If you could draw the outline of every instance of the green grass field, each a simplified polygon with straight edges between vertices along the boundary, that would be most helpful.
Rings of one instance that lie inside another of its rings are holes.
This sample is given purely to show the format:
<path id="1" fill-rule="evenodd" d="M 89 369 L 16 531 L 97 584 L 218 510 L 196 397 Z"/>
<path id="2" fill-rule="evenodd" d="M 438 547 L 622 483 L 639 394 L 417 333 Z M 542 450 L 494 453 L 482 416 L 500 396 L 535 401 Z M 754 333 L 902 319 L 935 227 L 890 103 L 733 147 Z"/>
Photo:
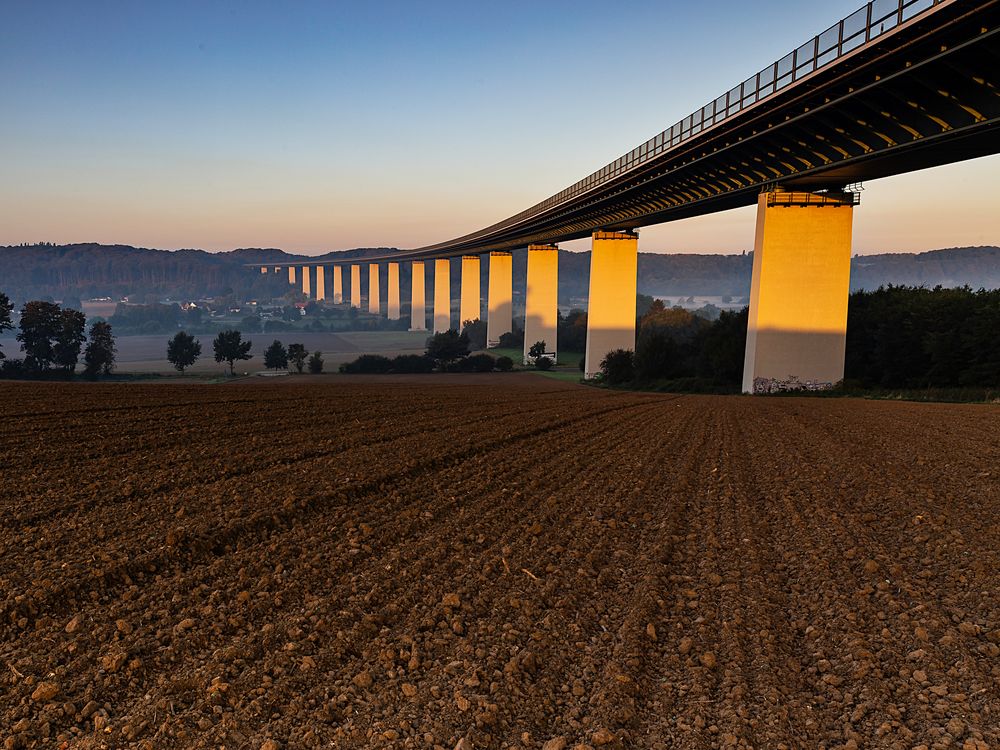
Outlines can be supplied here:
<path id="1" fill-rule="evenodd" d="M 520 366 L 523 360 L 523 351 L 520 349 L 508 348 L 497 348 L 487 350 L 489 354 L 496 357 L 505 356 L 510 357 L 514 362 L 516 366 Z M 558 365 L 561 366 L 577 367 L 584 354 L 576 352 L 558 352 Z"/>

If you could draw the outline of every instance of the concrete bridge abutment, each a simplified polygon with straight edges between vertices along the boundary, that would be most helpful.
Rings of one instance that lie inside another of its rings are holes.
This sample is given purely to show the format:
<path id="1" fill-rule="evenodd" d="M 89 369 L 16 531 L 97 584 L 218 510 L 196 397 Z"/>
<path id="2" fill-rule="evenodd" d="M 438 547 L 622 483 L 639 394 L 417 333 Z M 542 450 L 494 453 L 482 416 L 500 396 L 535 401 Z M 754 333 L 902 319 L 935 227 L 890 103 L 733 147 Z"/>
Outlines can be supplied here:
<path id="1" fill-rule="evenodd" d="M 492 348 L 499 346 L 499 340 L 502 335 L 512 331 L 512 254 L 508 252 L 491 252 L 489 258 L 488 280 L 487 347 Z"/>
<path id="2" fill-rule="evenodd" d="M 360 265 L 351 264 L 351 296 L 350 303 L 352 307 L 361 309 L 361 282 Z"/>
<path id="3" fill-rule="evenodd" d="M 380 314 L 381 305 L 380 298 L 380 266 L 376 263 L 369 263 L 369 282 L 368 305 L 368 312 L 376 316 Z"/>
<path id="4" fill-rule="evenodd" d="M 600 363 L 608 353 L 617 349 L 635 350 L 635 338 L 638 235 L 633 232 L 600 232 L 593 233 L 592 244 L 584 376 L 590 379 L 600 373 Z"/>
<path id="5" fill-rule="evenodd" d="M 332 282 L 333 286 L 332 295 L 334 304 L 343 304 L 343 279 L 342 266 L 337 265 L 332 268 Z"/>
<path id="6" fill-rule="evenodd" d="M 451 328 L 450 266 L 450 259 L 435 259 L 434 298 L 434 333 L 445 332 Z"/>
<path id="7" fill-rule="evenodd" d="M 411 314 L 410 331 L 426 331 L 425 280 L 425 265 L 423 261 L 413 261 L 411 265 Z"/>
<path id="8" fill-rule="evenodd" d="M 461 257 L 461 277 L 459 331 L 465 325 L 466 321 L 473 321 L 481 318 L 481 294 L 480 257 L 475 255 Z"/>
<path id="9" fill-rule="evenodd" d="M 791 388 L 823 389 L 832 387 L 844 377 L 847 315 L 849 298 L 853 211 L 858 196 L 848 193 L 769 192 L 759 196 L 743 382 L 744 393 L 763 393 Z"/>
<path id="10" fill-rule="evenodd" d="M 394 321 L 400 319 L 400 295 L 399 266 L 399 262 L 389 262 L 387 268 L 387 318 Z"/>
<path id="11" fill-rule="evenodd" d="M 524 364 L 530 364 L 529 350 L 536 342 L 544 341 L 546 346 L 546 355 L 555 360 L 557 355 L 558 289 L 558 247 L 554 245 L 529 245 L 527 256 L 527 268 L 523 360 Z"/>

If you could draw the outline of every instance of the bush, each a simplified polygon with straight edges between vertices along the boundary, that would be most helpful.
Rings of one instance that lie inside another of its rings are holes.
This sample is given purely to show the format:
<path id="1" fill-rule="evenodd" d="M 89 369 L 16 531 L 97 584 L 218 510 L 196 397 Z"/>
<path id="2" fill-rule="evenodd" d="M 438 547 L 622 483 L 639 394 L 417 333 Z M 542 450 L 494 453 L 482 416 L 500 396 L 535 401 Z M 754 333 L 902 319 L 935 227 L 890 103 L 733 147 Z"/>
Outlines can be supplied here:
<path id="1" fill-rule="evenodd" d="M 341 364 L 338 370 L 342 373 L 353 374 L 376 374 L 387 373 L 391 370 L 392 361 L 387 357 L 381 355 L 367 354 L 359 357 L 353 361 Z"/>
<path id="2" fill-rule="evenodd" d="M 546 371 L 551 369 L 553 365 L 552 359 L 546 356 L 540 356 L 535 359 L 534 366 L 535 364 L 536 369 Z"/>
<path id="3" fill-rule="evenodd" d="M 500 348 L 517 349 L 523 349 L 524 341 L 524 330 L 514 325 L 512 331 L 502 334 L 499 339 L 498 345 Z"/>
<path id="4" fill-rule="evenodd" d="M 505 372 L 511 371 L 513 367 L 513 361 L 510 357 L 502 356 L 496 359 L 495 366 L 498 371 Z"/>
<path id="5" fill-rule="evenodd" d="M 27 377 L 28 372 L 22 359 L 13 359 L 5 358 L 0 361 L 0 377 L 8 379 L 19 379 Z"/>
<path id="6" fill-rule="evenodd" d="M 469 338 L 464 332 L 460 334 L 452 328 L 447 331 L 435 334 L 426 340 L 426 355 L 434 360 L 443 369 L 447 369 L 448 364 L 469 354 Z"/>
<path id="7" fill-rule="evenodd" d="M 422 355 L 409 354 L 407 355 L 399 355 L 391 360 L 391 371 L 395 373 L 412 374 L 429 373 L 434 370 L 435 364 L 434 360 L 426 356 Z"/>
<path id="8" fill-rule="evenodd" d="M 493 371 L 496 365 L 496 359 L 489 354 L 481 353 L 466 358 L 465 363 L 467 367 L 467 371 L 484 373 Z"/>
<path id="9" fill-rule="evenodd" d="M 613 385 L 626 383 L 634 380 L 634 355 L 631 350 L 617 349 L 608 353 L 601 362 L 600 367 L 604 382 Z"/>

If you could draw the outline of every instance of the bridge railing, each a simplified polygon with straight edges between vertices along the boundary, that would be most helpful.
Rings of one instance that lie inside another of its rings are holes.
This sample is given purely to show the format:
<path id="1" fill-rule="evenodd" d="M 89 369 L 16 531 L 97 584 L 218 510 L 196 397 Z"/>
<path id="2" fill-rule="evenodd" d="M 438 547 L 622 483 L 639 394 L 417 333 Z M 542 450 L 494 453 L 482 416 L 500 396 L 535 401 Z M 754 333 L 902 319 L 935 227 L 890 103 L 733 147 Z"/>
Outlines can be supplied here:
<path id="1" fill-rule="evenodd" d="M 516 215 L 461 239 L 470 239 L 517 223 L 586 192 L 627 172 L 676 147 L 688 139 L 752 106 L 806 76 L 811 74 L 905 22 L 941 4 L 946 0 L 873 0 L 785 56 L 621 157 L 569 187 Z"/>

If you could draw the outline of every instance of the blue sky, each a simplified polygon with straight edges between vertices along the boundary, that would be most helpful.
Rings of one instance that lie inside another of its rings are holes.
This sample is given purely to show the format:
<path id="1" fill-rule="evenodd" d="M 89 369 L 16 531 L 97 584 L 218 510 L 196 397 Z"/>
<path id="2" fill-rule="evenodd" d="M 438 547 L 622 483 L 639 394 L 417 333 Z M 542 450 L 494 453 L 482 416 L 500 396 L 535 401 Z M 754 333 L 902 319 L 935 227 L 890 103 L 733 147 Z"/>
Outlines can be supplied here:
<path id="1" fill-rule="evenodd" d="M 860 2 L 544 2 L 462 3 L 230 2 L 61 2 L 0 0 L 0 243 L 98 241 L 169 248 L 267 246 L 310 252 L 370 245 L 418 246 L 460 235 L 515 213 L 617 157 L 854 10 Z M 969 184 L 988 186 L 1000 162 L 995 158 L 869 183 L 856 223 L 855 251 L 904 250 L 1000 242 L 1000 226 L 987 193 L 969 204 Z M 643 250 L 738 252 L 752 245 L 753 210 L 742 210 L 643 230 Z M 962 186 L 963 197 L 942 208 L 942 185 Z"/>

